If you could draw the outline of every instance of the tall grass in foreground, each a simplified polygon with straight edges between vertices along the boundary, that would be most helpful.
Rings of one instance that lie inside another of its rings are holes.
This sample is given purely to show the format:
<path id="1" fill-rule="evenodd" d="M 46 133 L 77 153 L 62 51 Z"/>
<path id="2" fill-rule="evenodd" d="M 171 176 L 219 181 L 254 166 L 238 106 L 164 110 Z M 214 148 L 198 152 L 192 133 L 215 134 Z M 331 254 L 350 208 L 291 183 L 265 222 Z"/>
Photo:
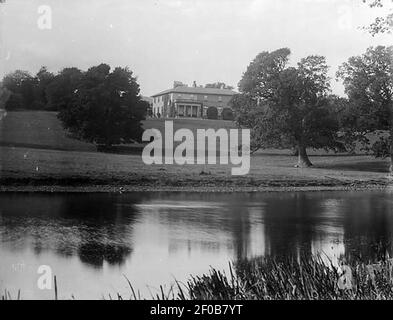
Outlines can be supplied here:
<path id="1" fill-rule="evenodd" d="M 359 261 L 351 261 L 339 267 L 332 263 L 328 263 L 320 256 L 297 259 L 278 259 L 269 257 L 246 260 L 229 265 L 229 275 L 213 268 L 206 274 L 199 276 L 193 276 L 185 283 L 177 282 L 167 290 L 165 286 L 160 286 L 159 293 L 151 294 L 151 299 L 162 300 L 273 300 L 321 300 L 362 299 L 378 300 L 393 299 L 393 259 L 384 258 L 381 262 L 369 264 Z M 103 299 L 118 300 L 128 299 L 135 300 L 144 299 L 139 291 L 135 291 L 130 281 L 126 278 L 131 290 L 131 297 L 122 296 L 118 293 L 114 296 L 102 297 Z M 6 289 L 4 293 L 0 293 L 0 300 L 19 300 L 21 296 L 19 290 L 17 296 L 13 297 Z M 57 301 L 57 284 L 54 297 Z"/>
<path id="2" fill-rule="evenodd" d="M 13 297 L 11 293 L 9 292 L 11 291 L 5 290 L 4 291 L 4 292 L 0 294 L 0 300 L 20 300 L 21 298 L 20 294 L 20 290 L 19 289 L 16 297 Z"/>
<path id="3" fill-rule="evenodd" d="M 377 264 L 367 265 L 361 262 L 352 262 L 341 268 L 337 267 L 332 264 L 328 265 L 319 257 L 303 258 L 299 261 L 288 259 L 278 261 L 272 258 L 260 258 L 235 264 L 234 269 L 230 268 L 229 277 L 220 271 L 213 269 L 207 274 L 201 276 L 193 277 L 184 285 L 178 284 L 178 294 L 177 299 L 201 299 L 205 300 L 236 299 L 258 300 L 283 299 L 287 300 L 348 299 L 393 299 L 393 263 L 390 259 Z"/>

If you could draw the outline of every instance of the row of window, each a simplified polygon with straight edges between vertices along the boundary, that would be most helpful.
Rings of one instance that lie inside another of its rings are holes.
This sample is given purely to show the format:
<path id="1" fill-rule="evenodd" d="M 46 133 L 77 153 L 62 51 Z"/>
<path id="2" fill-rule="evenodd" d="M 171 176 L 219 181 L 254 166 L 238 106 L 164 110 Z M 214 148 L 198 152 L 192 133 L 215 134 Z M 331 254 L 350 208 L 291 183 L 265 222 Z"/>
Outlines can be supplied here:
<path id="1" fill-rule="evenodd" d="M 192 95 L 194 94 L 189 95 L 185 95 L 183 96 L 182 94 L 178 94 L 177 93 L 176 98 L 180 99 L 182 98 L 187 99 L 187 97 L 192 100 L 197 100 L 197 95 Z M 153 98 L 154 103 L 156 103 L 162 101 L 164 96 L 158 96 Z M 218 101 L 221 102 L 222 100 L 222 96 L 218 96 Z M 205 95 L 204 98 L 204 100 L 208 100 L 208 96 Z"/>

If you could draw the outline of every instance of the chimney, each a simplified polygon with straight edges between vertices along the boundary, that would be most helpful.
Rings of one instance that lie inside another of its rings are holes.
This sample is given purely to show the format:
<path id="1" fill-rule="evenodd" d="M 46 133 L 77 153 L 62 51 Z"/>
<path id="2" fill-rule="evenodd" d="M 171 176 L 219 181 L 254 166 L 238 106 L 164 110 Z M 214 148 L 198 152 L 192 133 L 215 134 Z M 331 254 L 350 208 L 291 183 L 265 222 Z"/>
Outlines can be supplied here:
<path id="1" fill-rule="evenodd" d="M 196 81 L 193 81 L 193 87 L 196 88 L 197 86 Z"/>

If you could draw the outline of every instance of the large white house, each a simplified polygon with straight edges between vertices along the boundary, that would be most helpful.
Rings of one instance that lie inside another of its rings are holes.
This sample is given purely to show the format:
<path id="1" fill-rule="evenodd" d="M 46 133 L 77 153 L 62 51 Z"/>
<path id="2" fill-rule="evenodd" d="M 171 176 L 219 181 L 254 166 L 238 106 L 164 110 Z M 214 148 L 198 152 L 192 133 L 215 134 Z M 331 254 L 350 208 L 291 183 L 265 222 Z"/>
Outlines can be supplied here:
<path id="1" fill-rule="evenodd" d="M 229 89 L 211 88 L 199 87 L 195 85 L 191 87 L 184 85 L 176 85 L 176 81 L 173 88 L 163 91 L 152 96 L 153 100 L 153 117 L 182 117 L 203 118 L 207 118 L 207 110 L 210 108 L 217 108 L 218 117 L 221 119 L 223 112 L 226 108 L 230 109 L 229 102 L 236 92 Z"/>

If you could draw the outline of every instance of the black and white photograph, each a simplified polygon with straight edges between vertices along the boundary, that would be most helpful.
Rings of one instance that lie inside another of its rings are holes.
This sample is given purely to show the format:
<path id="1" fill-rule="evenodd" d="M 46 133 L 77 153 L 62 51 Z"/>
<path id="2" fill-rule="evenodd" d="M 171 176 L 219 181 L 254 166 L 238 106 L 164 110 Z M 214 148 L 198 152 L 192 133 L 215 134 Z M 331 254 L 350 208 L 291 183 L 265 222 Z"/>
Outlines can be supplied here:
<path id="1" fill-rule="evenodd" d="M 393 300 L 393 0 L 0 0 L 0 300 L 150 301 L 144 319 L 185 318 L 188 312 L 206 319 L 217 314 L 231 320 L 247 311 L 247 301 L 287 300 Z M 206 302 L 186 309 L 178 303 L 202 300 Z"/>

